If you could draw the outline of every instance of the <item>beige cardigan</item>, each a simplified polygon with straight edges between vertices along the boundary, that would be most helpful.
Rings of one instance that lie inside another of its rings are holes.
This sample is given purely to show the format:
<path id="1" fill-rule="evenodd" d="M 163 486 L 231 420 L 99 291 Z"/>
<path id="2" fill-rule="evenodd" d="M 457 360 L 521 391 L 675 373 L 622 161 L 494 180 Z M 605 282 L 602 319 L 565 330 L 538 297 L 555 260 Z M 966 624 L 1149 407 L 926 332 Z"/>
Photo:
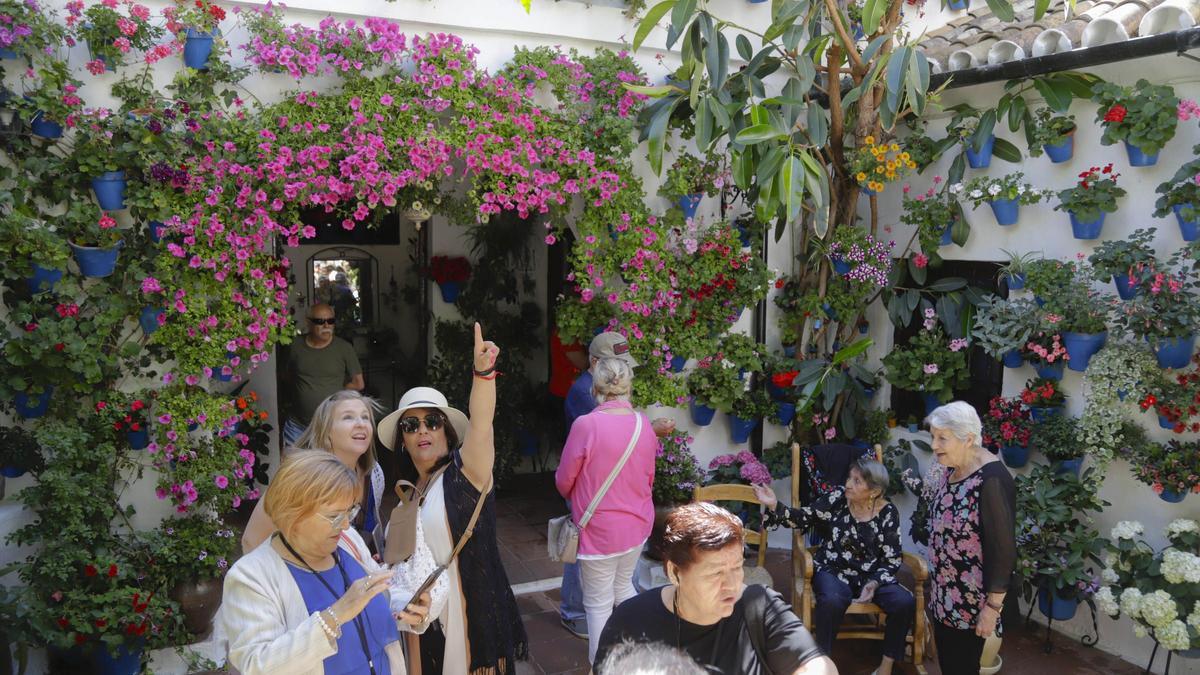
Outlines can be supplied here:
<path id="1" fill-rule="evenodd" d="M 282 558 L 275 550 L 269 539 L 236 562 L 225 577 L 222 604 L 218 620 L 227 639 L 229 664 L 243 675 L 324 675 L 323 660 L 336 652 L 314 613 L 309 613 L 295 581 Z M 351 528 L 347 528 L 339 546 L 355 556 L 368 575 L 382 568 L 371 556 L 361 537 Z M 406 675 L 406 668 L 400 640 L 385 646 L 392 675 Z M 403 622 L 397 622 L 402 631 L 423 632 L 424 626 L 416 630 Z M 406 592 L 393 586 L 393 594 Z"/>

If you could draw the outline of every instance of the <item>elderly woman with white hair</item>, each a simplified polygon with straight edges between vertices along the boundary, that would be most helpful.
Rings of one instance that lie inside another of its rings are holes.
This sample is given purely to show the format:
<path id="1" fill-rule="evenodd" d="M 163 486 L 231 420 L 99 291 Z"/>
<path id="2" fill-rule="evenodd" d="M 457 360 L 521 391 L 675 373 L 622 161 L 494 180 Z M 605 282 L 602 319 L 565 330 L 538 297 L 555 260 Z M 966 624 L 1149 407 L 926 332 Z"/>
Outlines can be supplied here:
<path id="1" fill-rule="evenodd" d="M 592 368 L 592 393 L 598 405 L 593 411 L 576 419 L 570 430 L 556 474 L 556 489 L 570 502 L 573 520 L 581 529 L 578 551 L 589 640 L 589 663 L 594 661 L 602 630 L 612 613 L 614 606 L 634 596 L 632 577 L 639 554 L 652 529 L 654 514 L 651 492 L 658 444 L 652 427 L 630 404 L 633 375 L 630 365 L 619 358 L 601 358 Z"/>
<path id="2" fill-rule="evenodd" d="M 929 606 L 934 619 L 934 633 L 941 672 L 968 675 L 977 674 L 985 638 L 1001 632 L 1000 617 L 1016 559 L 1015 530 L 1015 484 L 1006 467 L 993 454 L 981 446 L 981 422 L 975 409 L 965 402 L 957 401 L 936 408 L 926 419 L 932 435 L 932 446 L 936 459 L 946 469 L 930 493 L 928 555 L 932 570 L 932 598 Z"/>

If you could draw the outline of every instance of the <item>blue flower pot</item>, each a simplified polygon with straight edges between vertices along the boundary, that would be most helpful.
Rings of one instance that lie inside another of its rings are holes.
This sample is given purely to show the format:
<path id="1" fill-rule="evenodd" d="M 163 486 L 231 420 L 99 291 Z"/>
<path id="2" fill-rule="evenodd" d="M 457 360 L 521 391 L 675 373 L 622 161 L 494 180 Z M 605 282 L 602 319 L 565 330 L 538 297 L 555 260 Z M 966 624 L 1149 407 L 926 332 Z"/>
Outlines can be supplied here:
<path id="1" fill-rule="evenodd" d="M 147 428 L 136 431 L 127 431 L 126 438 L 131 450 L 141 450 L 146 448 L 149 444 L 149 434 Z"/>
<path id="2" fill-rule="evenodd" d="M 1019 350 L 1014 349 L 1007 352 L 1003 355 L 1002 362 L 1004 367 L 1014 369 L 1023 366 L 1024 360 Z"/>
<path id="3" fill-rule="evenodd" d="M 1161 368 L 1181 369 L 1187 366 L 1191 359 L 1195 344 L 1195 335 L 1185 337 L 1169 338 L 1160 338 L 1152 345 L 1158 362 Z"/>
<path id="4" fill-rule="evenodd" d="M 57 139 L 62 137 L 63 133 L 63 128 L 61 124 L 48 120 L 40 112 L 32 118 L 30 124 L 31 132 L 35 135 L 45 139 Z"/>
<path id="5" fill-rule="evenodd" d="M 1135 279 L 1126 274 L 1117 274 L 1113 276 L 1113 282 L 1116 287 L 1118 295 L 1122 300 L 1132 300 L 1138 293 L 1138 286 Z"/>
<path id="6" fill-rule="evenodd" d="M 1039 377 L 1056 381 L 1061 380 L 1064 373 L 1065 366 L 1064 361 L 1060 360 L 1052 364 L 1039 364 L 1034 366 L 1038 376 Z"/>
<path id="7" fill-rule="evenodd" d="M 976 169 L 985 168 L 989 167 L 992 156 L 995 139 L 995 135 L 989 135 L 982 145 L 978 153 L 973 150 L 970 143 L 967 144 L 966 150 L 967 160 L 970 167 Z M 963 0 L 961 8 L 965 9 L 967 1 Z"/>
<path id="8" fill-rule="evenodd" d="M 62 270 L 45 268 L 33 262 L 33 274 L 25 280 L 31 293 L 36 293 L 53 290 L 54 286 L 61 280 L 64 274 Z"/>
<path id="9" fill-rule="evenodd" d="M 1023 467 L 1027 464 L 1029 457 L 1029 448 L 1022 446 L 1014 446 L 1001 446 L 1000 449 L 1001 456 L 1006 466 L 1013 468 L 1019 468 Z"/>
<path id="10" fill-rule="evenodd" d="M 1190 205 L 1194 209 L 1193 220 L 1186 220 L 1182 214 L 1182 210 L 1186 205 L 1178 204 L 1172 207 L 1178 222 L 1181 232 L 1182 238 L 1186 241 L 1195 241 L 1200 233 L 1200 205 Z"/>
<path id="11" fill-rule="evenodd" d="M 779 401 L 786 401 L 788 398 L 788 392 L 783 388 L 776 385 L 768 379 L 767 386 L 768 395 L 774 400 Z"/>
<path id="12" fill-rule="evenodd" d="M 1043 149 L 1052 163 L 1063 163 L 1071 160 L 1073 156 L 1073 145 L 1074 133 L 1065 136 L 1058 144 L 1052 145 L 1043 145 Z"/>
<path id="13" fill-rule="evenodd" d="M 822 305 L 822 309 L 828 318 L 832 321 L 838 321 L 838 314 L 832 307 L 829 303 L 825 303 Z"/>
<path id="14" fill-rule="evenodd" d="M 1019 208 L 1020 205 L 1018 199 L 1003 199 L 990 201 L 989 203 L 998 224 L 1004 226 L 1013 225 L 1018 222 Z"/>
<path id="15" fill-rule="evenodd" d="M 853 25 L 853 33 L 855 41 L 860 41 L 865 39 L 865 34 L 861 24 L 862 23 L 856 22 Z M 764 0 L 758 0 L 761 1 L 766 1 Z"/>
<path id="16" fill-rule="evenodd" d="M 1070 473 L 1079 477 L 1083 461 L 1083 457 L 1067 460 L 1060 460 L 1054 463 L 1054 472 L 1057 474 L 1063 474 Z"/>
<path id="17" fill-rule="evenodd" d="M 1104 222 L 1106 216 L 1106 212 L 1101 212 L 1097 219 L 1090 221 L 1080 221 L 1073 212 L 1069 212 L 1069 216 L 1074 237 L 1081 240 L 1093 240 L 1099 238 Z"/>
<path id="18" fill-rule="evenodd" d="M 967 9 L 968 5 L 968 0 L 949 0 L 947 4 L 949 9 L 959 11 Z"/>
<path id="19" fill-rule="evenodd" d="M 858 326 L 858 330 L 859 334 L 864 335 L 868 334 L 869 330 L 869 323 L 860 323 Z"/>
<path id="20" fill-rule="evenodd" d="M 953 244 L 952 233 L 953 221 L 946 225 L 942 232 L 939 242 L 939 246 L 948 246 Z"/>
<path id="21" fill-rule="evenodd" d="M 850 263 L 840 258 L 834 258 L 832 261 L 832 266 L 835 273 L 839 275 L 846 275 L 852 270 Z"/>
<path id="22" fill-rule="evenodd" d="M 218 381 L 227 382 L 232 381 L 233 377 L 232 367 L 229 374 L 224 373 L 223 370 L 228 364 L 220 364 L 211 368 L 212 372 L 212 378 Z"/>
<path id="23" fill-rule="evenodd" d="M 1021 273 L 1013 274 L 1006 276 L 1007 283 L 1009 290 L 1020 290 L 1024 289 L 1026 279 L 1025 274 Z"/>
<path id="24" fill-rule="evenodd" d="M 695 217 L 699 205 L 703 197 L 703 193 L 696 193 L 678 198 L 677 203 L 679 207 L 683 212 L 686 219 L 691 219 Z"/>
<path id="25" fill-rule="evenodd" d="M 687 357 L 677 355 L 672 357 L 670 364 L 671 371 L 677 373 L 682 372 L 687 362 Z"/>
<path id="26" fill-rule="evenodd" d="M 116 656 L 111 655 L 103 645 L 99 645 L 92 654 L 92 661 L 97 673 L 101 675 L 135 675 L 141 671 L 141 662 L 142 648 L 141 644 L 131 647 L 123 643 L 119 648 Z"/>
<path id="27" fill-rule="evenodd" d="M 1169 418 L 1163 415 L 1158 415 L 1157 417 L 1160 428 L 1169 430 L 1173 430 L 1175 425 Z"/>
<path id="28" fill-rule="evenodd" d="M 461 291 L 461 282 L 455 281 L 445 281 L 438 284 L 444 302 L 448 304 L 454 304 Z"/>
<path id="29" fill-rule="evenodd" d="M 1128 394 L 1127 390 L 1122 389 L 1118 389 L 1116 392 L 1119 402 L 1123 402 Z"/>
<path id="30" fill-rule="evenodd" d="M 161 242 L 162 236 L 166 229 L 166 225 L 159 221 L 150 221 L 148 228 L 148 232 L 151 242 L 156 244 Z"/>
<path id="31" fill-rule="evenodd" d="M 876 196 L 880 193 L 870 188 L 865 186 L 861 186 L 861 190 L 863 194 L 870 196 Z"/>
<path id="32" fill-rule="evenodd" d="M 1177 503 L 1182 502 L 1186 495 L 1186 493 L 1165 489 L 1158 495 L 1162 500 L 1171 503 Z"/>
<path id="33" fill-rule="evenodd" d="M 758 419 L 746 420 L 732 415 L 729 416 L 731 441 L 735 444 L 746 443 L 749 439 L 751 433 L 758 423 Z"/>
<path id="34" fill-rule="evenodd" d="M 0 48 L 0 59 L 19 59 L 19 54 L 15 50 L 4 48 Z"/>
<path id="35" fill-rule="evenodd" d="M 1056 588 L 1052 592 L 1048 589 L 1041 589 L 1038 594 L 1038 605 L 1039 611 L 1049 618 L 1058 621 L 1065 621 L 1071 619 L 1076 613 L 1079 602 L 1076 598 L 1062 598 Z"/>
<path id="36" fill-rule="evenodd" d="M 786 357 L 791 358 L 795 358 L 797 351 L 796 345 L 792 344 L 783 347 L 783 352 Z"/>
<path id="37" fill-rule="evenodd" d="M 41 393 L 35 398 L 31 398 L 29 394 L 25 392 L 21 392 L 17 393 L 14 399 L 14 404 L 17 414 L 26 419 L 35 419 L 44 416 L 47 411 L 55 387 L 45 387 Z"/>
<path id="38" fill-rule="evenodd" d="M 714 408 L 693 401 L 689 403 L 689 410 L 692 421 L 698 426 L 707 426 L 711 423 L 716 412 Z"/>
<path id="39" fill-rule="evenodd" d="M 0 475 L 2 475 L 6 478 L 18 478 L 26 473 L 26 469 L 14 466 L 4 466 L 0 468 Z"/>
<path id="40" fill-rule="evenodd" d="M 160 314 L 164 313 L 163 309 L 157 307 L 147 306 L 142 309 L 139 315 L 138 322 L 144 334 L 148 336 L 154 333 L 159 327 L 158 318 Z"/>
<path id="41" fill-rule="evenodd" d="M 778 402 L 776 405 L 777 415 L 780 425 L 788 427 L 794 418 L 796 411 L 796 407 L 794 403 Z"/>
<path id="42" fill-rule="evenodd" d="M 1031 420 L 1037 423 L 1043 422 L 1053 416 L 1061 414 L 1062 406 L 1040 406 L 1038 407 L 1030 407 Z"/>
<path id="43" fill-rule="evenodd" d="M 1035 295 L 1034 298 L 1035 302 L 1038 307 L 1042 307 L 1046 304 L 1044 299 L 1040 297 Z"/>
<path id="44" fill-rule="evenodd" d="M 86 277 L 106 277 L 113 274 L 123 242 L 119 242 L 114 247 L 104 248 L 80 246 L 69 242 L 81 274 Z"/>
<path id="45" fill-rule="evenodd" d="M 1068 362 L 1067 367 L 1078 372 L 1086 371 L 1091 357 L 1105 345 L 1107 337 L 1107 331 L 1099 333 L 1091 334 L 1068 332 L 1062 332 L 1062 340 L 1070 358 Z"/>
<path id="46" fill-rule="evenodd" d="M 740 243 L 743 248 L 749 247 L 752 245 L 751 234 L 749 228 L 741 224 L 737 224 L 736 227 Z"/>
<path id="47" fill-rule="evenodd" d="M 926 393 L 922 395 L 924 405 L 925 413 L 927 415 L 931 414 L 934 410 L 942 405 L 939 399 L 936 395 Z"/>
<path id="48" fill-rule="evenodd" d="M 1139 147 L 1133 145 L 1128 141 L 1124 141 L 1131 167 L 1143 167 L 1152 166 L 1157 163 L 1159 152 L 1152 155 L 1145 154 Z"/>
<path id="49" fill-rule="evenodd" d="M 127 186 L 126 174 L 123 170 L 106 172 L 100 176 L 92 179 L 91 184 L 99 205 L 101 209 L 108 211 L 120 210 L 125 208 L 125 194 Z"/>
<path id="50" fill-rule="evenodd" d="M 198 69 L 205 68 L 213 46 L 214 33 L 206 33 L 189 28 L 187 31 L 183 55 L 184 62 L 187 67 Z"/>
<path id="51" fill-rule="evenodd" d="M 912 423 L 907 425 L 907 428 L 910 433 L 917 433 L 919 430 L 919 423 Z"/>
<path id="52" fill-rule="evenodd" d="M 539 442 L 537 436 L 525 429 L 519 429 L 517 433 L 518 439 L 518 443 L 521 455 L 526 456 L 537 456 L 539 448 Z"/>

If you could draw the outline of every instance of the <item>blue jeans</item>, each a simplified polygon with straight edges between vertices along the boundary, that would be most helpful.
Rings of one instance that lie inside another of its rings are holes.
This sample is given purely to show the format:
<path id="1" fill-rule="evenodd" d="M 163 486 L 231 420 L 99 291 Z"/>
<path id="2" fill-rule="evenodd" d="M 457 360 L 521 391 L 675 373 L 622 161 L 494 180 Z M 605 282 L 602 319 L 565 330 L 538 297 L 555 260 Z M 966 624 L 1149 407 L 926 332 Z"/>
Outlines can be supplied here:
<path id="1" fill-rule="evenodd" d="M 849 585 L 834 574 L 826 571 L 817 571 L 813 576 L 812 583 L 815 599 L 812 633 L 819 648 L 827 655 L 832 653 L 832 645 L 847 609 L 860 590 L 853 592 Z M 901 662 L 905 657 L 906 637 L 914 616 L 915 600 L 910 592 L 898 584 L 884 584 L 876 589 L 872 602 L 880 606 L 887 613 L 883 645 L 883 655 Z"/>
<path id="2" fill-rule="evenodd" d="M 586 615 L 583 603 L 583 591 L 580 570 L 578 563 L 564 563 L 561 588 L 560 617 L 566 621 L 573 621 L 585 619 Z M 567 501 L 568 512 L 571 506 Z"/>

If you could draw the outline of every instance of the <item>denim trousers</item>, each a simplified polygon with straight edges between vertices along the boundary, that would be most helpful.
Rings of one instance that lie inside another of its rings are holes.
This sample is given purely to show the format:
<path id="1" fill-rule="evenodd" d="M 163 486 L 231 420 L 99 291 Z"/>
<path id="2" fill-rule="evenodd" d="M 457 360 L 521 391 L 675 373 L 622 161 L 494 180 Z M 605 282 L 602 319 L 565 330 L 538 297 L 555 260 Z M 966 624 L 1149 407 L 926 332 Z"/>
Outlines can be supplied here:
<path id="1" fill-rule="evenodd" d="M 827 655 L 832 653 L 832 645 L 847 609 L 857 594 L 835 574 L 825 571 L 816 571 L 811 582 L 815 597 L 813 636 L 817 644 Z M 915 601 L 911 593 L 900 584 L 882 584 L 876 589 L 872 602 L 880 606 L 887 614 L 883 644 L 883 655 L 900 662 L 905 658 L 906 637 L 914 617 Z"/>
<path id="2" fill-rule="evenodd" d="M 572 622 L 581 619 L 586 617 L 583 600 L 583 591 L 579 563 L 564 563 L 561 587 L 560 617 L 565 621 Z M 570 504 L 567 500 L 567 508 L 570 513 Z"/>

